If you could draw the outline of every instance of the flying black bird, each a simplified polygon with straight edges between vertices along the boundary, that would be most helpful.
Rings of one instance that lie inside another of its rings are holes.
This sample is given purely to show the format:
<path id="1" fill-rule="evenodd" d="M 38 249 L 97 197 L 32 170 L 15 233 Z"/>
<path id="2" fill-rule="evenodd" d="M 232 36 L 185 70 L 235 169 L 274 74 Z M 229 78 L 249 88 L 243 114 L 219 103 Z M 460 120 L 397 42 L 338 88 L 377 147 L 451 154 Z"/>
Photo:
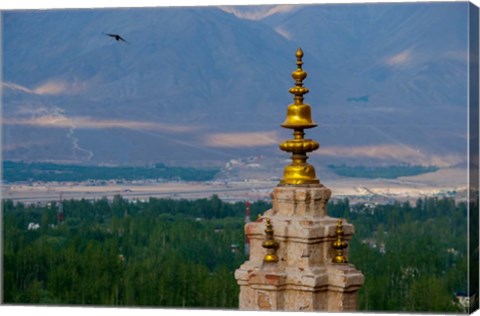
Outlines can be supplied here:
<path id="1" fill-rule="evenodd" d="M 119 35 L 117 34 L 105 34 L 104 32 L 104 34 L 113 38 L 117 41 L 122 41 L 126 43 L 130 43 L 128 42 Z"/>

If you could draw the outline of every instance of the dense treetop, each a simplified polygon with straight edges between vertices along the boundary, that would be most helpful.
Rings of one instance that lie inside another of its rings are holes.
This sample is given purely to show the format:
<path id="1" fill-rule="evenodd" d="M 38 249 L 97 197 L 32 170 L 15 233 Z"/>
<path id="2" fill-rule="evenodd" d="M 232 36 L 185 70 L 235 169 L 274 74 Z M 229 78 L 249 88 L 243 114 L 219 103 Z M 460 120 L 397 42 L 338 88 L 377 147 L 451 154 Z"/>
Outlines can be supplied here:
<path id="1" fill-rule="evenodd" d="M 149 167 L 119 166 L 115 167 L 82 165 L 68 165 L 49 163 L 34 162 L 30 163 L 9 161 L 3 161 L 3 180 L 8 182 L 29 181 L 40 181 L 75 182 L 89 180 L 93 179 L 98 180 L 138 180 L 155 179 L 174 180 L 197 181 L 208 181 L 213 179 L 219 170 L 214 168 L 206 169 L 200 169 L 189 167 L 177 167 L 169 166 L 159 163 Z"/>
<path id="2" fill-rule="evenodd" d="M 55 203 L 45 206 L 15 204 L 9 200 L 3 202 L 4 244 L 4 302 L 16 304 L 69 304 L 184 307 L 237 308 L 239 291 L 233 273 L 245 260 L 243 222 L 245 203 L 225 203 L 215 195 L 208 199 L 193 200 L 151 199 L 146 202 L 128 201 L 117 195 L 111 202 L 105 199 L 95 201 L 75 200 L 63 201 L 64 223 L 58 223 L 57 213 L 59 205 Z M 349 246 L 349 261 L 365 274 L 365 283 L 359 291 L 358 308 L 364 311 L 387 311 L 456 312 L 463 311 L 455 297 L 455 293 L 467 293 L 467 205 L 463 203 L 456 204 L 453 199 L 422 198 L 413 206 L 408 203 L 396 203 L 388 205 L 349 204 L 348 199 L 331 202 L 328 207 L 330 216 L 345 218 L 355 225 L 356 233 Z M 269 204 L 260 201 L 251 204 L 252 220 L 270 208 Z M 29 223 L 39 223 L 39 229 L 28 229 Z"/>

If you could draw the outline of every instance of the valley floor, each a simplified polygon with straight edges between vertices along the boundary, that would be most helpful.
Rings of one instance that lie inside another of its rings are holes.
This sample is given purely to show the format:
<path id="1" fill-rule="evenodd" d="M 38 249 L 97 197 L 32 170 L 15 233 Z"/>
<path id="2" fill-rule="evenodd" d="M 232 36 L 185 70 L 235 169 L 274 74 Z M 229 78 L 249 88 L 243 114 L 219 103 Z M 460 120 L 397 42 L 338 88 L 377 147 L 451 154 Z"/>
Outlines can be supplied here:
<path id="1" fill-rule="evenodd" d="M 116 195 L 120 195 L 127 199 L 144 201 L 151 197 L 180 199 L 178 198 L 192 199 L 205 198 L 215 194 L 224 201 L 269 200 L 273 188 L 278 184 L 278 180 L 265 180 L 256 179 L 250 180 L 195 182 L 120 181 L 98 181 L 59 183 L 55 182 L 42 182 L 2 184 L 2 198 L 25 203 L 32 203 L 52 201 L 62 199 L 84 199 L 91 200 L 106 197 L 110 199 Z M 415 202 L 418 198 L 428 196 L 443 196 L 454 197 L 458 202 L 466 199 L 467 182 L 466 171 L 461 169 L 443 169 L 436 172 L 412 177 L 406 177 L 395 179 L 365 179 L 340 177 L 333 179 L 320 180 L 322 183 L 332 190 L 332 199 L 349 198 L 353 203 L 360 202 L 367 202 L 385 204 L 394 200 Z"/>

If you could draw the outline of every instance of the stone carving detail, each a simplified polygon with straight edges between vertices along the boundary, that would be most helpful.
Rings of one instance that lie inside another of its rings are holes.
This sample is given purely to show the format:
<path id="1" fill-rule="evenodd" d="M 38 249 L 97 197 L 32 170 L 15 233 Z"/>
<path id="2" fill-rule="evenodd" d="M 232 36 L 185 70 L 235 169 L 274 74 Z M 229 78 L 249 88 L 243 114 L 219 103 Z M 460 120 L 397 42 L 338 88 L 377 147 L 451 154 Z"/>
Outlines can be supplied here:
<path id="1" fill-rule="evenodd" d="M 258 306 L 260 310 L 270 310 L 272 306 L 269 296 L 265 293 L 263 292 L 259 292 L 258 295 Z"/>

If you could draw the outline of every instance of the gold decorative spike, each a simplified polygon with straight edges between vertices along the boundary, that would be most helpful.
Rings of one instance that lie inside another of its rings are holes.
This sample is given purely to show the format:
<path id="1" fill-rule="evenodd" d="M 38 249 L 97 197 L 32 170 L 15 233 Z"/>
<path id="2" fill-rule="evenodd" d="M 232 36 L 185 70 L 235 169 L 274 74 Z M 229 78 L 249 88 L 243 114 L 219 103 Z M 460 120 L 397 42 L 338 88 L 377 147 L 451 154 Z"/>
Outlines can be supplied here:
<path id="1" fill-rule="evenodd" d="M 276 254 L 276 250 L 278 249 L 279 245 L 277 241 L 273 239 L 273 228 L 271 224 L 270 218 L 266 218 L 266 227 L 265 231 L 266 235 L 266 240 L 262 243 L 262 247 L 266 248 L 267 250 L 267 254 L 265 255 L 263 260 L 268 263 L 273 262 L 278 262 L 279 260 L 278 256 Z"/>
<path id="2" fill-rule="evenodd" d="M 343 239 L 344 232 L 343 231 L 343 223 L 341 219 L 339 219 L 337 224 L 336 233 L 337 237 L 336 241 L 333 242 L 333 247 L 336 251 L 336 254 L 333 260 L 334 263 L 347 263 L 348 261 L 346 257 L 345 257 L 342 250 L 348 247 L 348 243 L 344 240 Z"/>
<path id="3" fill-rule="evenodd" d="M 297 69 L 292 72 L 292 77 L 295 81 L 295 86 L 288 91 L 294 95 L 294 103 L 289 105 L 287 109 L 287 116 L 281 127 L 288 128 L 294 130 L 293 139 L 285 141 L 279 145 L 281 150 L 292 153 L 292 163 L 284 168 L 284 174 L 283 178 L 280 182 L 281 185 L 295 185 L 316 184 L 320 183 L 316 177 L 314 167 L 306 162 L 308 158 L 306 153 L 311 152 L 319 148 L 319 143 L 309 139 L 304 139 L 304 129 L 312 128 L 318 126 L 313 121 L 311 117 L 311 110 L 310 105 L 303 103 L 304 95 L 309 92 L 308 88 L 303 86 L 303 80 L 307 77 L 307 73 L 302 69 L 303 61 L 302 63 L 303 52 L 300 48 L 296 51 L 297 63 L 296 61 Z"/>

